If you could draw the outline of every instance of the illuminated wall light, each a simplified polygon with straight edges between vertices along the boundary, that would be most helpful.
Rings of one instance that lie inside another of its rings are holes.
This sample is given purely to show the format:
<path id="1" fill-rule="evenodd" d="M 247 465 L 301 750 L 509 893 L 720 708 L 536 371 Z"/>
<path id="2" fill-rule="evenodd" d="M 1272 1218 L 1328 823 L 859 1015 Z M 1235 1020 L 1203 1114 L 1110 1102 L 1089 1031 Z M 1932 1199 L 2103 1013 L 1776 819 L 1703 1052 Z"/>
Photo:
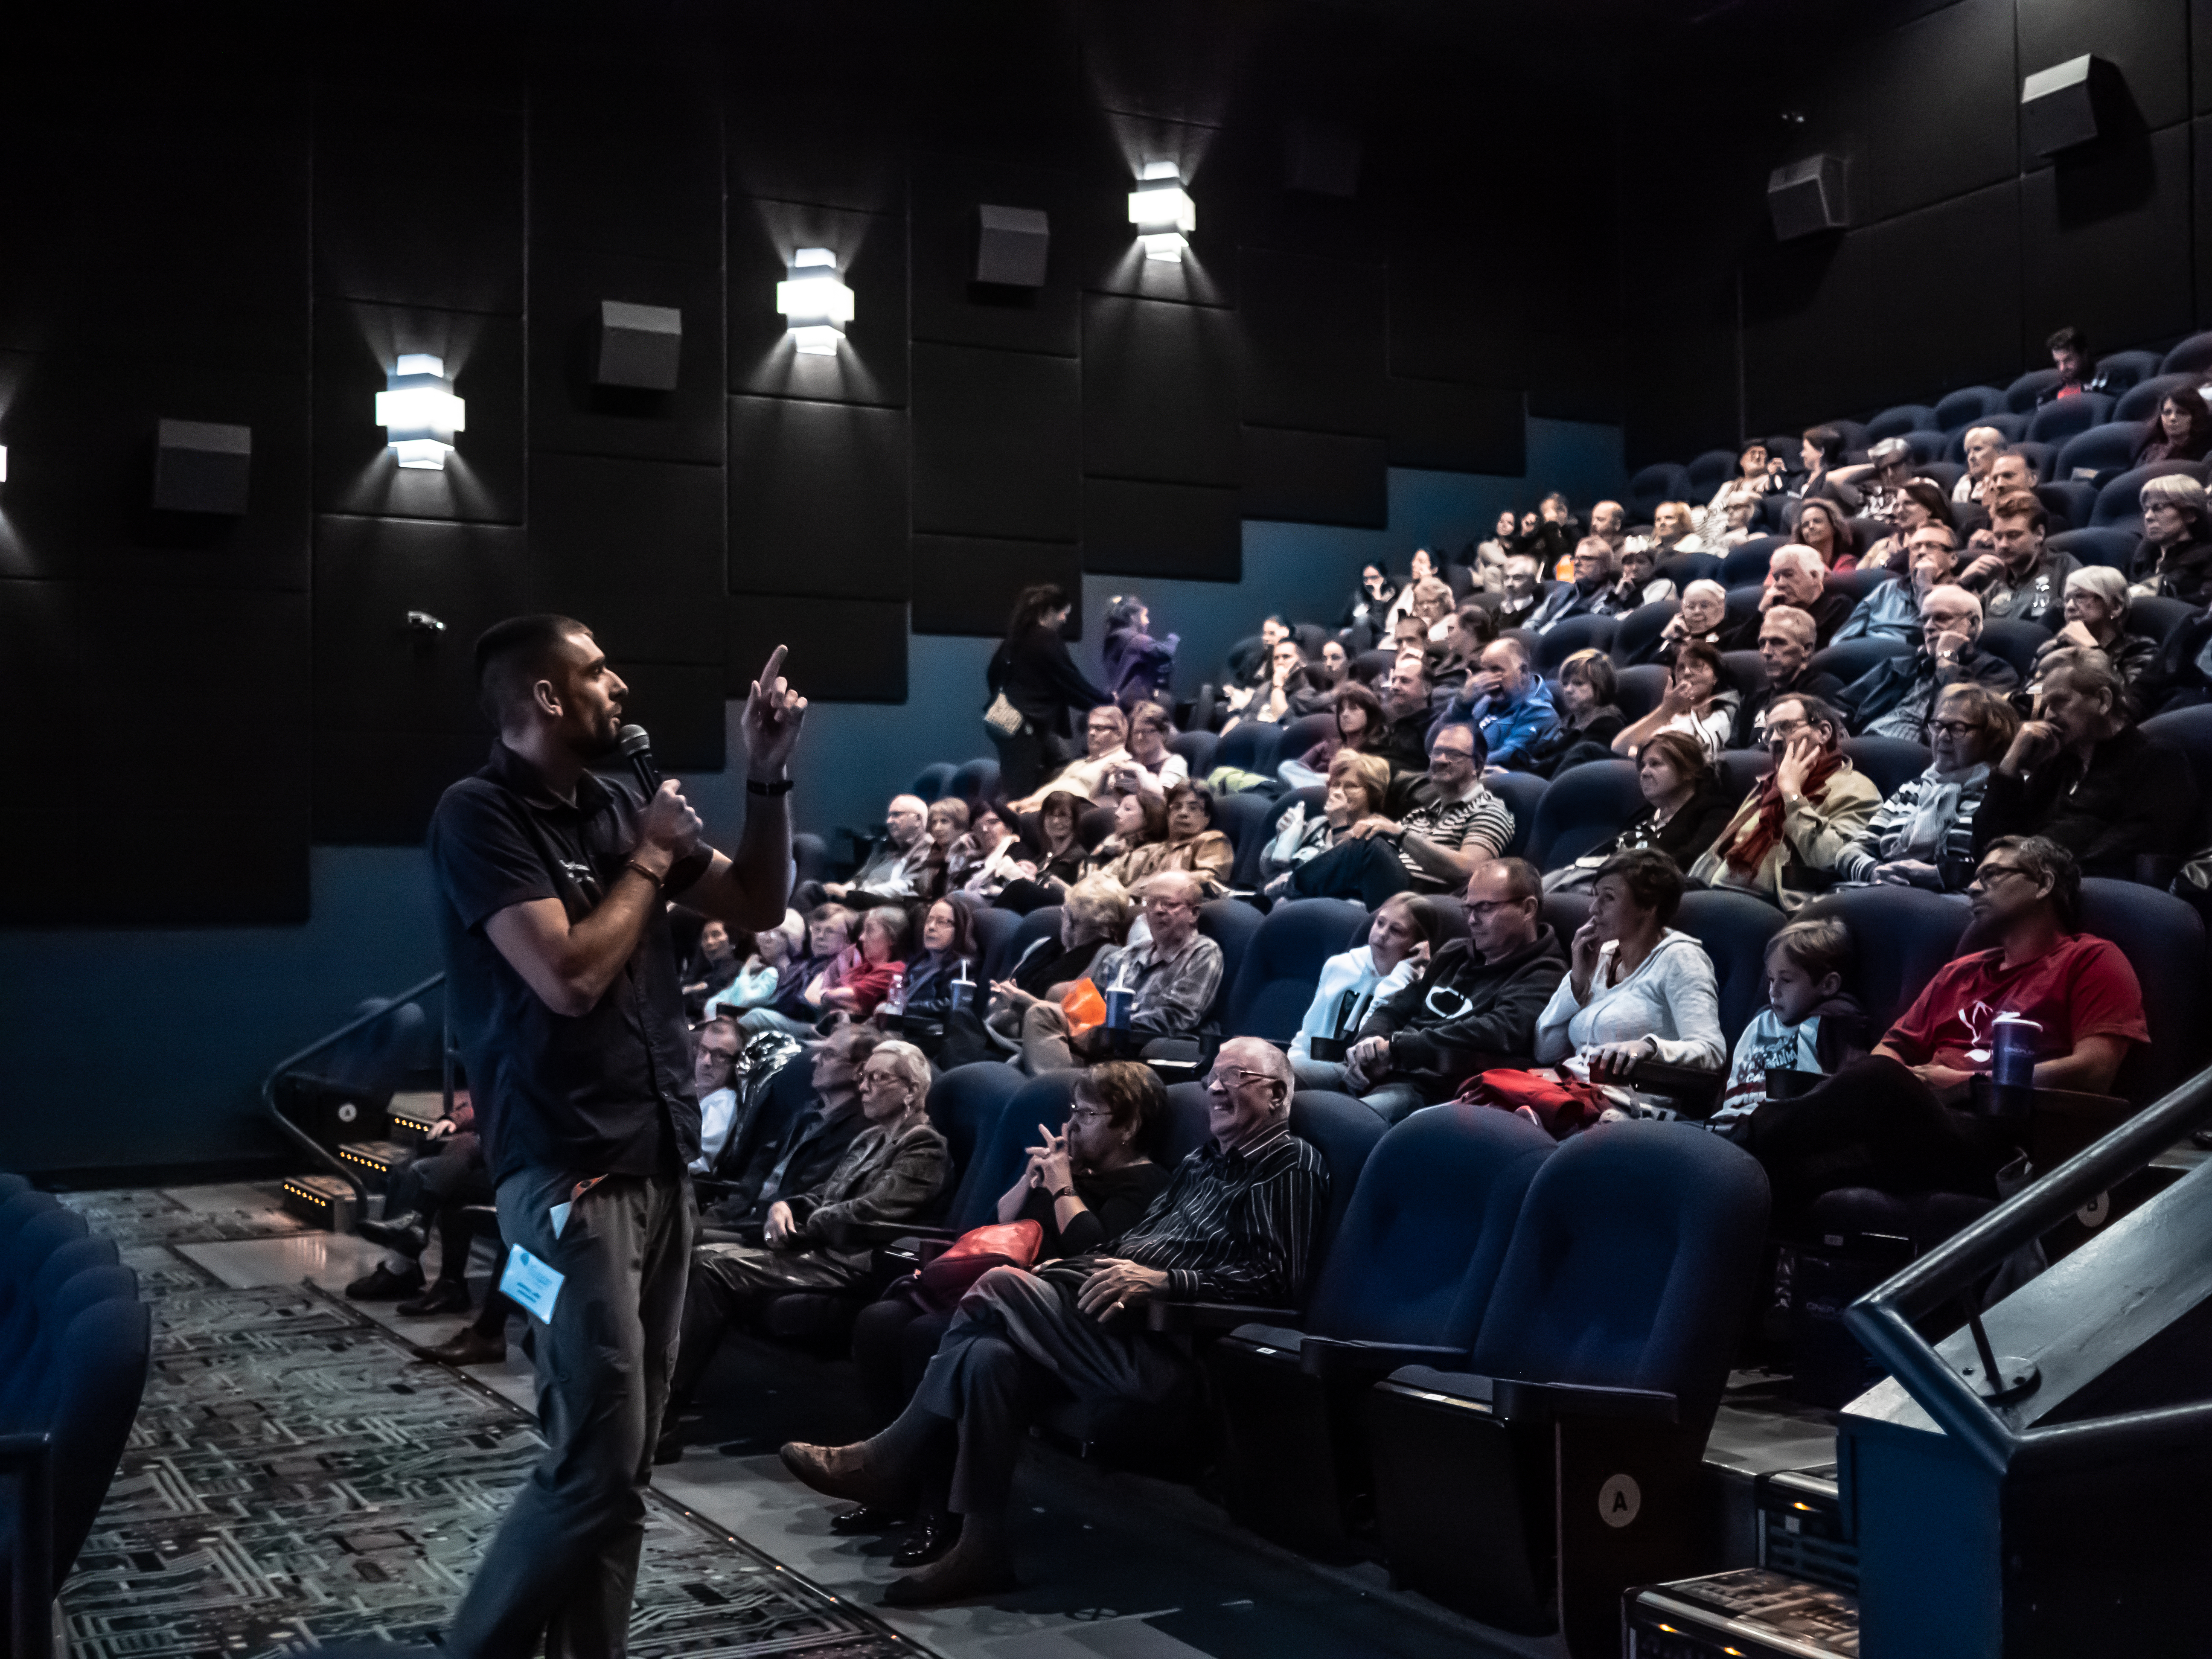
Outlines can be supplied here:
<path id="1" fill-rule="evenodd" d="M 1140 230 L 1139 241 L 1148 259 L 1179 263 L 1188 246 L 1187 235 L 1195 229 L 1195 208 L 1183 185 L 1176 162 L 1155 161 L 1144 164 L 1138 188 L 1128 195 L 1128 218 Z"/>
<path id="2" fill-rule="evenodd" d="M 387 430 L 387 441 L 402 469 L 443 470 L 453 447 L 453 436 L 465 427 L 465 401 L 454 394 L 441 357 L 426 354 L 401 354 L 395 370 L 387 376 L 387 390 L 375 395 L 375 420 Z"/>
<path id="3" fill-rule="evenodd" d="M 787 279 L 776 285 L 776 309 L 787 317 L 789 335 L 800 355 L 835 356 L 854 315 L 854 295 L 838 276 L 836 254 L 824 248 L 797 249 L 789 267 Z"/>
<path id="4" fill-rule="evenodd" d="M 8 452 L 5 445 L 0 445 L 0 483 L 5 483 L 8 476 Z"/>

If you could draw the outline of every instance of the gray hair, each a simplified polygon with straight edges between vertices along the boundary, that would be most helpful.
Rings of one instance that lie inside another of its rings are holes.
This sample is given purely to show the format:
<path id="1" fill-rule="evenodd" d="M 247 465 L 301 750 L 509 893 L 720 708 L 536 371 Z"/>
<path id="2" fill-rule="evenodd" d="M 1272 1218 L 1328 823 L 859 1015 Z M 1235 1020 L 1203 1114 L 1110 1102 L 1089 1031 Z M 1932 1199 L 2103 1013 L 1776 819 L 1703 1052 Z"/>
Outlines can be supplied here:
<path id="1" fill-rule="evenodd" d="M 2125 580 L 2119 571 L 2106 566 L 2087 565 L 2077 568 L 2068 575 L 2064 586 L 2066 592 L 2079 588 L 2099 599 L 2116 617 L 2125 617 L 2130 601 Z"/>
<path id="2" fill-rule="evenodd" d="M 905 1041 L 895 1039 L 877 1042 L 867 1059 L 888 1057 L 892 1062 L 895 1073 L 912 1087 L 912 1100 L 918 1104 L 927 1100 L 932 1080 L 932 1070 L 928 1059 L 919 1048 Z"/>
<path id="3" fill-rule="evenodd" d="M 1705 590 L 1718 597 L 1723 604 L 1726 605 L 1728 595 L 1727 589 L 1718 581 L 1709 579 L 1700 579 L 1692 581 L 1684 589 L 1683 597 L 1686 600 L 1691 594 Z"/>

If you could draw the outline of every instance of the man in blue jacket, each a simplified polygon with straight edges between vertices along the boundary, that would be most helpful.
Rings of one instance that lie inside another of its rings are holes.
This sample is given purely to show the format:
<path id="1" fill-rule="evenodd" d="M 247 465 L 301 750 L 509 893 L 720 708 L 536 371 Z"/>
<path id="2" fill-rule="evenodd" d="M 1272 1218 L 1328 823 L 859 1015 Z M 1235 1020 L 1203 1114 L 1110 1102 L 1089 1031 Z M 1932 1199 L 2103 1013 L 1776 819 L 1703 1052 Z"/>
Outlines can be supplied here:
<path id="1" fill-rule="evenodd" d="M 1504 636 L 1487 646 L 1463 686 L 1434 724 L 1435 730 L 1451 724 L 1473 724 L 1482 735 L 1491 769 L 1509 769 L 1511 759 L 1558 726 L 1558 716 L 1549 686 L 1534 670 L 1524 641 Z"/>

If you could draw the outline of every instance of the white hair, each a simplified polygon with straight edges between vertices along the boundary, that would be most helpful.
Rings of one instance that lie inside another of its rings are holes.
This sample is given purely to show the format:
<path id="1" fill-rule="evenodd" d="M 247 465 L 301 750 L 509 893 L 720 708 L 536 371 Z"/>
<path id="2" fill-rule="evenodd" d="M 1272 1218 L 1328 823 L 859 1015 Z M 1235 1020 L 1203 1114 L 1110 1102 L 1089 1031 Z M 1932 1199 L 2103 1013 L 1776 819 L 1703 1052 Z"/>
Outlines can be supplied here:
<path id="1" fill-rule="evenodd" d="M 1726 588 L 1718 581 L 1710 579 L 1700 579 L 1691 582 L 1684 591 L 1683 595 L 1684 599 L 1702 591 L 1717 597 L 1723 604 L 1726 604 L 1728 596 Z"/>
<path id="2" fill-rule="evenodd" d="M 1825 574 L 1826 568 L 1816 550 L 1804 544 L 1790 543 L 1775 549 L 1769 561 L 1769 573 L 1785 564 L 1809 563 L 1814 568 Z"/>

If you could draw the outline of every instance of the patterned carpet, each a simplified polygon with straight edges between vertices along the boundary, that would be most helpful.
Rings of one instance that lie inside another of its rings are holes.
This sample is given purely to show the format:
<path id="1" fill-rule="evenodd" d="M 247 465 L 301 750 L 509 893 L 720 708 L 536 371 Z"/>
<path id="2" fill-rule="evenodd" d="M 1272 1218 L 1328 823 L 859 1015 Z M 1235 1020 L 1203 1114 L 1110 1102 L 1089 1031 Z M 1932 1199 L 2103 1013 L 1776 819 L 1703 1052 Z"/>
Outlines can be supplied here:
<path id="1" fill-rule="evenodd" d="M 62 1600 L 77 1659 L 229 1659 L 292 1653 L 344 1638 L 423 1639 L 446 1616 L 540 1448 L 532 1419 L 489 1390 L 429 1361 L 344 1303 L 310 1286 L 228 1289 L 166 1243 L 256 1236 L 252 1212 L 210 1217 L 151 1194 L 71 1194 L 69 1202 L 125 1248 L 156 1315 L 153 1373 L 129 1449 Z M 862 1609 L 828 1595 L 680 1505 L 653 1495 L 629 1650 L 641 1658 L 700 1653 L 863 1659 L 921 1651 Z"/>

